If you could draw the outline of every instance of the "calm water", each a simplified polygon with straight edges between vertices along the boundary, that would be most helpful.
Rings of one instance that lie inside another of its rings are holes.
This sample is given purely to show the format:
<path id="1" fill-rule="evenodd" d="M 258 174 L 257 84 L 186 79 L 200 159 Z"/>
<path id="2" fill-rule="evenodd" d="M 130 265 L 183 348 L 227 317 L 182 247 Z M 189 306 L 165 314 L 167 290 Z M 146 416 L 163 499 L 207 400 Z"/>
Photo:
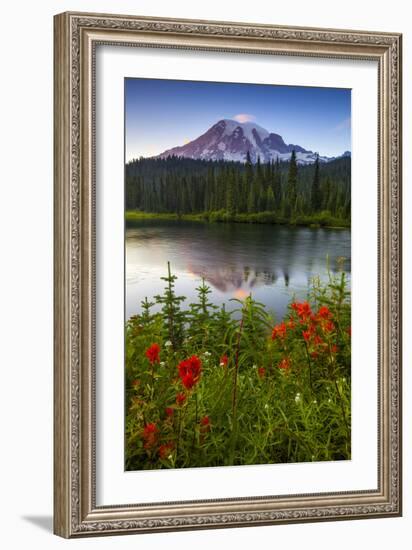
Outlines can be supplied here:
<path id="1" fill-rule="evenodd" d="M 195 299 L 196 289 L 203 276 L 212 290 L 211 301 L 218 305 L 226 302 L 229 309 L 237 306 L 228 299 L 245 297 L 250 293 L 257 300 L 265 304 L 278 318 L 282 317 L 292 296 L 305 298 L 311 277 L 318 275 L 323 279 L 327 279 L 327 261 L 331 272 L 345 271 L 349 276 L 351 267 L 351 239 L 349 230 L 297 228 L 269 225 L 229 224 L 220 223 L 212 224 L 192 222 L 147 220 L 126 228 L 126 318 L 140 311 L 140 301 L 162 292 L 166 283 L 159 278 L 167 273 L 167 260 L 171 263 L 172 272 L 177 275 L 176 288 L 178 293 L 187 297 L 189 303 Z"/>

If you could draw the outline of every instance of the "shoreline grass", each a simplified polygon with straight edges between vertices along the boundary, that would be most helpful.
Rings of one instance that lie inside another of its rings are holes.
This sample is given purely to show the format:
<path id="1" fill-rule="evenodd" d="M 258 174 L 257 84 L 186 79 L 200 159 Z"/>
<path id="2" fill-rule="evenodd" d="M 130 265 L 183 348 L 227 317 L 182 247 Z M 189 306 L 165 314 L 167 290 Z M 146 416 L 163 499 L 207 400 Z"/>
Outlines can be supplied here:
<path id="1" fill-rule="evenodd" d="M 276 212 L 262 212 L 250 214 L 245 213 L 237 214 L 231 214 L 224 210 L 191 214 L 163 213 L 146 212 L 135 210 L 127 210 L 125 213 L 125 221 L 130 224 L 145 220 L 162 220 L 193 221 L 205 223 L 239 223 L 281 225 L 294 227 L 299 226 L 314 228 L 350 229 L 350 221 L 334 217 L 327 211 L 312 215 L 300 215 L 290 220 L 281 216 Z"/>

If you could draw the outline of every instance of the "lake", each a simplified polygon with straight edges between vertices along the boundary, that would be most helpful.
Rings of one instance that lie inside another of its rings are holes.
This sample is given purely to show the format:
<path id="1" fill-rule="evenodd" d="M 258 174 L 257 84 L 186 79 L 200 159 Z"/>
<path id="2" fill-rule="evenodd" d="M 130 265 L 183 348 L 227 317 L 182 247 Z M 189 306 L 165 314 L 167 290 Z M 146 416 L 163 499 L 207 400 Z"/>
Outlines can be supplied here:
<path id="1" fill-rule="evenodd" d="M 351 259 L 351 230 L 233 223 L 208 223 L 170 220 L 143 220 L 126 227 L 126 290 L 125 313 L 126 319 L 140 311 L 140 303 L 147 295 L 149 299 L 162 292 L 166 283 L 159 278 L 167 274 L 167 261 L 171 263 L 172 273 L 177 276 L 176 286 L 177 294 L 187 296 L 187 303 L 194 302 L 197 288 L 203 277 L 211 289 L 210 300 L 217 305 L 226 304 L 229 310 L 237 307 L 236 303 L 228 301 L 232 298 L 243 298 L 250 294 L 258 301 L 264 303 L 277 319 L 282 318 L 292 297 L 305 298 L 312 277 L 317 276 L 326 281 L 328 277 L 328 266 L 331 273 L 345 271 L 350 281 Z"/>

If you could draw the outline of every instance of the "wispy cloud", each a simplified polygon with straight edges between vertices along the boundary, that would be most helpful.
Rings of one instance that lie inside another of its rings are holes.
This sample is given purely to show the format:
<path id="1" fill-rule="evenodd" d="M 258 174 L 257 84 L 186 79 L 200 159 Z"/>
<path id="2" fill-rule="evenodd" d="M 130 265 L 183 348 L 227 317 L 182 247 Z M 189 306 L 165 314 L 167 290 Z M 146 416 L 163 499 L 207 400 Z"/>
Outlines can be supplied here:
<path id="1" fill-rule="evenodd" d="M 349 117 L 347 117 L 339 123 L 332 129 L 337 132 L 345 130 L 350 129 L 351 125 L 351 118 Z"/>
<path id="2" fill-rule="evenodd" d="M 256 118 L 254 115 L 245 113 L 239 113 L 233 117 L 233 119 L 241 123 L 248 122 L 256 120 Z"/>

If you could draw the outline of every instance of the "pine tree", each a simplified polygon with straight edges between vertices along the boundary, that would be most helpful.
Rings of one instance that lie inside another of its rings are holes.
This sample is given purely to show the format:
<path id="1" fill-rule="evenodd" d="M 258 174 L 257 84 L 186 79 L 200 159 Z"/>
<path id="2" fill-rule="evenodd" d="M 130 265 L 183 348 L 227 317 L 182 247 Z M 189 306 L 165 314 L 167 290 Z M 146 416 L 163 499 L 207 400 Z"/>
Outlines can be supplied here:
<path id="1" fill-rule="evenodd" d="M 266 210 L 266 194 L 263 185 L 260 185 L 259 193 L 258 206 L 258 211 L 261 212 Z"/>
<path id="2" fill-rule="evenodd" d="M 235 184 L 236 186 L 235 179 L 235 173 L 231 170 L 228 175 L 227 180 L 226 203 L 226 209 L 228 214 L 233 215 L 235 212 Z"/>
<path id="3" fill-rule="evenodd" d="M 274 211 L 275 209 L 275 199 L 273 191 L 271 186 L 268 186 L 266 194 L 266 210 L 269 211 Z"/>
<path id="4" fill-rule="evenodd" d="M 280 209 L 279 208 L 281 203 L 282 197 L 281 177 L 280 164 L 279 157 L 277 157 L 276 164 L 274 164 L 273 171 L 273 179 L 274 195 L 276 208 Z"/>
<path id="5" fill-rule="evenodd" d="M 255 190 L 253 185 L 254 181 L 254 173 L 253 166 L 251 160 L 250 152 L 247 151 L 245 167 L 245 175 L 246 181 L 247 197 L 246 208 L 248 213 L 253 213 L 255 210 L 256 199 L 255 194 Z"/>
<path id="6" fill-rule="evenodd" d="M 238 208 L 238 212 L 242 213 L 247 212 L 248 204 L 247 205 L 248 197 L 248 182 L 246 172 L 238 174 L 239 180 L 239 191 L 237 199 Z"/>
<path id="7" fill-rule="evenodd" d="M 319 156 L 317 153 L 314 167 L 315 171 L 314 172 L 314 176 L 312 184 L 311 193 L 311 206 L 312 212 L 317 212 L 321 209 L 322 203 L 322 197 L 320 187 L 319 163 Z"/>
<path id="8" fill-rule="evenodd" d="M 146 296 L 145 298 L 141 303 L 142 312 L 140 315 L 140 321 L 142 326 L 145 327 L 150 326 L 153 320 L 153 316 L 150 311 L 153 306 L 155 305 L 154 302 L 149 302 Z"/>
<path id="9" fill-rule="evenodd" d="M 245 166 L 246 168 L 246 176 L 249 183 L 251 183 L 253 179 L 253 166 L 251 161 L 250 152 L 248 151 L 247 150 Z"/>
<path id="10" fill-rule="evenodd" d="M 323 194 L 322 203 L 322 207 L 323 211 L 328 209 L 329 201 L 331 190 L 331 181 L 329 177 L 328 176 L 323 186 L 323 191 L 322 196 Z"/>
<path id="11" fill-rule="evenodd" d="M 208 296 L 211 292 L 210 287 L 205 284 L 204 278 L 202 278 L 202 283 L 196 289 L 198 297 L 198 302 L 190 304 L 188 323 L 188 333 L 192 340 L 191 344 L 197 344 L 207 346 L 210 335 L 213 316 L 218 307 L 208 300 Z"/>
<path id="12" fill-rule="evenodd" d="M 255 212 L 256 197 L 255 196 L 255 188 L 253 182 L 249 187 L 249 191 L 247 203 L 247 209 L 248 213 L 252 213 Z"/>
<path id="13" fill-rule="evenodd" d="M 296 153 L 293 149 L 291 156 L 289 167 L 287 186 L 286 193 L 286 216 L 290 218 L 294 214 L 296 206 L 297 192 L 297 170 Z"/>
<path id="14" fill-rule="evenodd" d="M 157 304 L 162 306 L 161 312 L 166 329 L 165 338 L 170 341 L 174 350 L 178 349 L 182 343 L 184 335 L 185 315 L 180 306 L 185 299 L 183 296 L 177 296 L 175 290 L 175 282 L 177 278 L 176 276 L 171 274 L 170 262 L 168 262 L 168 273 L 167 277 L 161 277 L 162 280 L 166 281 L 167 285 L 164 290 L 164 295 L 156 295 L 154 298 Z"/>

